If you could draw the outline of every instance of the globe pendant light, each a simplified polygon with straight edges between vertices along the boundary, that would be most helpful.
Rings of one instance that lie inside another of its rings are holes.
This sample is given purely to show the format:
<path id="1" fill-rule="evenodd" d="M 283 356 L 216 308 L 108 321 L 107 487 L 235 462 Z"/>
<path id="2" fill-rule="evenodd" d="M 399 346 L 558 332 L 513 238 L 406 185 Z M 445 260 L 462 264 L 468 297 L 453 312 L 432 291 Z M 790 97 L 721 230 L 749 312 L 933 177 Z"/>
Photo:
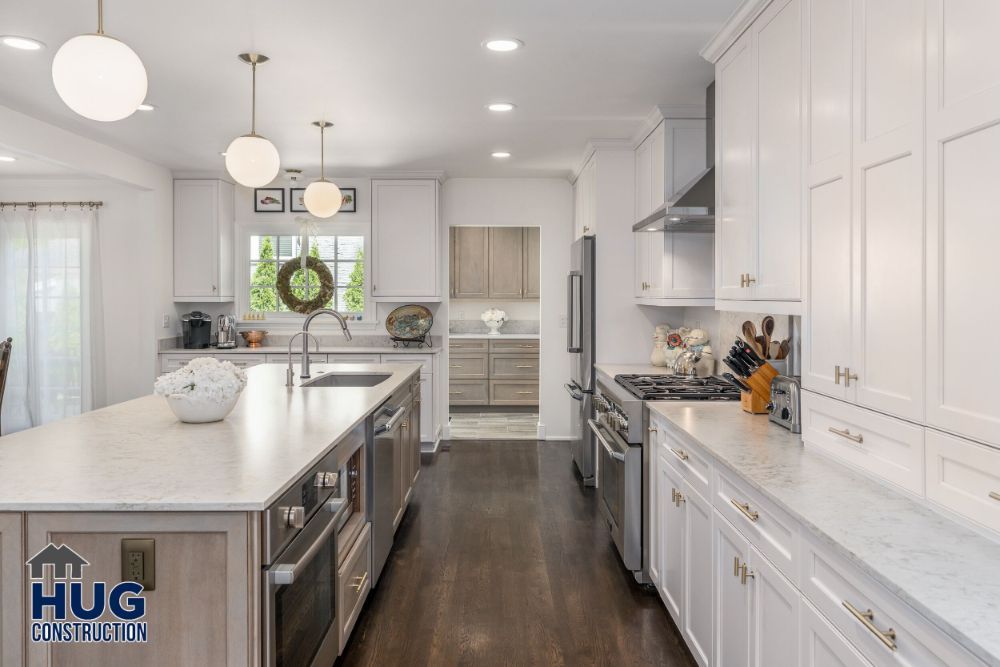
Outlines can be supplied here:
<path id="1" fill-rule="evenodd" d="M 329 218 L 336 214 L 341 208 L 343 197 L 341 192 L 337 185 L 325 179 L 325 155 L 324 144 L 326 128 L 333 124 L 325 121 L 317 121 L 312 124 L 321 129 L 321 176 L 319 180 L 312 183 L 306 188 L 303 198 L 305 206 L 309 213 L 320 218 Z"/>
<path id="2" fill-rule="evenodd" d="M 268 56 L 252 53 L 246 53 L 238 55 L 242 61 L 250 64 L 252 73 L 252 108 L 250 133 L 234 139 L 225 151 L 225 163 L 228 172 L 239 184 L 249 188 L 261 187 L 270 183 L 277 175 L 280 165 L 279 155 L 273 144 L 267 139 L 257 134 L 255 130 L 256 113 L 255 108 L 256 84 L 256 66 L 269 60 Z"/>
<path id="3" fill-rule="evenodd" d="M 52 66 L 52 79 L 57 92 L 66 105 L 76 113 L 89 119 L 106 122 L 115 121 L 131 116 L 145 99 L 148 83 L 145 69 L 138 55 L 122 42 L 103 33 L 103 0 L 98 0 L 98 27 L 96 33 L 76 36 L 62 45 L 55 55 Z"/>

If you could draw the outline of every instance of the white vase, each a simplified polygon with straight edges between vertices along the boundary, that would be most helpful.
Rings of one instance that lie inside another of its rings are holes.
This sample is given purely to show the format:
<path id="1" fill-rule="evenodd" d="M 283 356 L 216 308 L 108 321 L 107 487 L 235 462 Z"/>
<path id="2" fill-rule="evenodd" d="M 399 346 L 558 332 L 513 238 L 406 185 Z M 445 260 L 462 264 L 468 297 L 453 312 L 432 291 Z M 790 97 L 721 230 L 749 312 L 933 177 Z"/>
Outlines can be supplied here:
<path id="1" fill-rule="evenodd" d="M 228 401 L 220 402 L 197 400 L 192 400 L 184 395 L 174 394 L 165 397 L 170 408 L 181 422 L 190 423 L 204 423 L 220 421 L 226 417 L 234 408 L 239 399 L 240 395 L 238 394 Z"/>
<path id="2" fill-rule="evenodd" d="M 655 341 L 650 360 L 651 365 L 659 367 L 662 367 L 666 365 L 665 348 L 666 343 L 663 341 Z"/>

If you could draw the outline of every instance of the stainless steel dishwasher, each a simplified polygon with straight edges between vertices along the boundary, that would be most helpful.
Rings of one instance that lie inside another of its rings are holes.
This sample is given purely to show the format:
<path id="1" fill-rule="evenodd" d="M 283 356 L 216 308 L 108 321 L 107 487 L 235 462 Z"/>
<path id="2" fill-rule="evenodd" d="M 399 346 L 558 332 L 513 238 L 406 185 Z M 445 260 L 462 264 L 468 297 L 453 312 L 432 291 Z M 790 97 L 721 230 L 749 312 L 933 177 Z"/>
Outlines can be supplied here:
<path id="1" fill-rule="evenodd" d="M 393 543 L 394 523 L 399 503 L 400 474 L 398 456 L 403 444 L 401 440 L 404 436 L 402 425 L 412 403 L 411 391 L 408 384 L 391 396 L 378 410 L 374 417 L 374 435 L 371 446 L 370 482 L 367 486 L 367 502 L 371 510 L 372 534 L 372 588 L 377 584 Z"/>

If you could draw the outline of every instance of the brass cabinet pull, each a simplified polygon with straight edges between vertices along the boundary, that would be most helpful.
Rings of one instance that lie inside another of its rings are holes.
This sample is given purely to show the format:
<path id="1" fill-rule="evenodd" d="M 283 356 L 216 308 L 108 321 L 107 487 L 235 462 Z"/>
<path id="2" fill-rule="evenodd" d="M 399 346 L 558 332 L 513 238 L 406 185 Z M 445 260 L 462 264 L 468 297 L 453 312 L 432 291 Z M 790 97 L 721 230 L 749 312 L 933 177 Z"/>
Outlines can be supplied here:
<path id="1" fill-rule="evenodd" d="M 740 503 L 735 498 L 731 498 L 731 503 L 752 522 L 756 522 L 758 520 L 759 516 L 758 512 L 750 510 L 749 503 Z"/>
<path id="2" fill-rule="evenodd" d="M 752 570 L 751 571 L 745 563 L 741 566 L 741 584 L 746 585 L 748 578 L 754 578 L 755 576 Z"/>
<path id="3" fill-rule="evenodd" d="M 531 369 L 534 368 L 534 365 L 529 365 L 531 364 L 527 365 L 517 365 L 514 367 L 519 368 Z"/>
<path id="4" fill-rule="evenodd" d="M 368 577 L 368 572 L 365 572 L 363 576 L 357 577 L 353 577 L 356 583 L 352 585 L 358 593 L 362 589 L 367 581 Z"/>
<path id="5" fill-rule="evenodd" d="M 989 497 L 994 500 L 1000 501 L 1000 493 L 996 492 L 989 492 Z"/>
<path id="6" fill-rule="evenodd" d="M 747 274 L 740 274 L 740 287 L 743 288 L 747 287 L 747 283 L 746 282 L 747 278 Z"/>
<path id="7" fill-rule="evenodd" d="M 651 433 L 655 433 L 658 432 L 656 427 L 652 426 L 649 426 L 647 430 Z"/>
<path id="8" fill-rule="evenodd" d="M 517 346 L 520 348 L 530 349 L 534 349 L 536 347 L 535 346 L 528 344 L 521 344 Z"/>
<path id="9" fill-rule="evenodd" d="M 532 395 L 535 393 L 531 391 L 518 391 L 517 394 L 522 395 Z"/>
<path id="10" fill-rule="evenodd" d="M 686 500 L 681 492 L 674 488 L 672 488 L 672 501 L 675 505 L 675 507 L 679 507 L 681 502 L 686 502 Z"/>
<path id="11" fill-rule="evenodd" d="M 860 434 L 854 434 L 850 433 L 849 429 L 841 430 L 833 427 L 829 427 L 828 430 L 832 433 L 839 436 L 853 441 L 860 444 L 863 443 L 863 435 L 859 433 Z"/>
<path id="12" fill-rule="evenodd" d="M 679 459 L 683 461 L 687 461 L 689 459 L 689 455 L 685 451 L 677 449 L 671 448 L 670 447 L 670 451 Z"/>
<path id="13" fill-rule="evenodd" d="M 841 375 L 842 375 L 840 366 L 836 364 L 835 368 L 834 377 L 835 384 L 840 384 Z"/>
<path id="14" fill-rule="evenodd" d="M 748 287 L 757 282 L 756 279 L 749 274 L 747 274 L 747 287 Z"/>
<path id="15" fill-rule="evenodd" d="M 845 386 L 848 387 L 850 386 L 850 380 L 858 380 L 858 375 L 850 373 L 850 369 L 845 367 L 844 376 L 845 382 Z"/>
<path id="16" fill-rule="evenodd" d="M 896 633 L 893 628 L 883 631 L 879 630 L 874 624 L 874 613 L 870 608 L 863 612 L 859 610 L 846 600 L 842 602 L 844 607 L 888 648 L 892 651 L 897 650 L 896 640 Z"/>
<path id="17" fill-rule="evenodd" d="M 465 392 L 459 391 L 449 391 L 450 395 L 460 395 L 464 393 Z"/>
<path id="18" fill-rule="evenodd" d="M 738 577 L 740 573 L 740 560 L 739 556 L 734 556 L 734 569 L 733 576 Z"/>
<path id="19" fill-rule="evenodd" d="M 463 368 L 464 366 L 460 364 L 451 364 L 450 367 L 453 368 Z"/>

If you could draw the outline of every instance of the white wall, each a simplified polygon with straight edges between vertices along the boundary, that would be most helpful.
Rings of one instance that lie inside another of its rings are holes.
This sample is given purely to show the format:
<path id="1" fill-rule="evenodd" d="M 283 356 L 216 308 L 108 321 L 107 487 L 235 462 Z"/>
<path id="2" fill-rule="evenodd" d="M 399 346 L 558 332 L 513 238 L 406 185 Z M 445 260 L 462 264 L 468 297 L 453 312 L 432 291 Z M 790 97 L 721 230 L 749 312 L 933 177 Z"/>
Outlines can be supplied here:
<path id="1" fill-rule="evenodd" d="M 100 218 L 108 221 L 106 229 L 119 228 L 128 230 L 128 239 L 106 232 L 101 240 L 105 288 L 106 334 L 114 339 L 114 358 L 109 358 L 109 393 L 111 400 L 124 400 L 149 393 L 156 374 L 157 338 L 172 335 L 171 330 L 159 327 L 161 314 L 174 312 L 172 294 L 172 175 L 166 168 L 4 107 L 0 107 L 0 148 L 65 167 L 83 178 L 69 183 L 41 182 L 36 199 L 43 199 L 43 192 L 60 192 L 51 199 L 104 199 L 109 205 Z M 111 267 L 111 258 L 123 263 Z M 112 320 L 114 311 L 121 315 Z M 117 281 L 109 276 L 121 276 Z"/>
<path id="2" fill-rule="evenodd" d="M 569 356 L 565 348 L 566 327 L 562 323 L 566 315 L 565 283 L 568 270 L 573 210 L 572 187 L 563 179 L 474 179 L 458 178 L 445 181 L 442 190 L 442 207 L 445 232 L 452 226 L 540 226 L 541 296 L 539 306 L 541 342 L 540 361 L 540 420 L 548 439 L 565 439 L 571 437 L 570 412 L 570 399 L 562 387 L 569 375 Z M 448 239 L 445 233 L 442 248 L 444 263 L 448 261 Z M 442 304 L 446 321 L 449 304 Z"/>

